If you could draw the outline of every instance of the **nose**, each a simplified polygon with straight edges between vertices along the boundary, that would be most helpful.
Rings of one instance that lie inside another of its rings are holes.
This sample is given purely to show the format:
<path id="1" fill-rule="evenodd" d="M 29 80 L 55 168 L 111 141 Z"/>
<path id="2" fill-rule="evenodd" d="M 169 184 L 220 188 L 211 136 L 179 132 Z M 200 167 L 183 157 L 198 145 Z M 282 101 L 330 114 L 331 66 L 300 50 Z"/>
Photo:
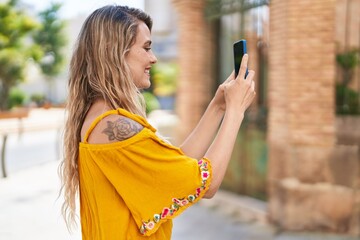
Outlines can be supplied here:
<path id="1" fill-rule="evenodd" d="M 151 52 L 151 57 L 150 55 L 151 59 L 150 57 L 151 64 L 155 64 L 157 61 L 157 59 L 155 55 Z"/>

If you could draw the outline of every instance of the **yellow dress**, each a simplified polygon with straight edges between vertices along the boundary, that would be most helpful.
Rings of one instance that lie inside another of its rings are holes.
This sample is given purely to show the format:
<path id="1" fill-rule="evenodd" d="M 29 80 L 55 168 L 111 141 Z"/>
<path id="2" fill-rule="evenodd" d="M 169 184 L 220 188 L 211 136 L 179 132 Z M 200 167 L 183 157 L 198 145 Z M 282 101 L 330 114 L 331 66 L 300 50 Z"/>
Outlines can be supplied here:
<path id="1" fill-rule="evenodd" d="M 78 167 L 80 183 L 80 209 L 82 233 L 82 240 L 105 240 L 146 239 L 167 240 L 171 239 L 172 219 L 203 197 L 204 193 L 208 190 L 212 176 L 210 163 L 208 159 L 196 160 L 185 155 L 180 148 L 175 147 L 161 139 L 155 134 L 156 130 L 142 117 L 131 113 L 123 109 L 119 109 L 105 112 L 93 122 L 85 136 L 84 141 L 79 144 L 79 163 Z M 89 144 L 87 140 L 91 132 L 99 121 L 110 114 L 122 115 L 138 122 L 145 127 L 138 134 L 126 140 L 107 144 Z"/>

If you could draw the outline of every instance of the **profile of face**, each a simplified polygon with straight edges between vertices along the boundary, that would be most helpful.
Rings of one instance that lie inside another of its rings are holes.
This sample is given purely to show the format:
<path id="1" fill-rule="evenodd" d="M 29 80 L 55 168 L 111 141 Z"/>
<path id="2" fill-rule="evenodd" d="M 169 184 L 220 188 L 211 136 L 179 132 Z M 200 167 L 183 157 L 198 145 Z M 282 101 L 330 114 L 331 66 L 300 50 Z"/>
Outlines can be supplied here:
<path id="1" fill-rule="evenodd" d="M 151 49 L 151 34 L 149 29 L 144 22 L 140 21 L 137 28 L 137 33 L 136 37 L 135 42 L 131 47 L 125 58 L 130 68 L 131 73 L 135 84 L 138 89 L 144 89 L 149 88 L 151 84 L 150 79 L 150 70 L 153 64 L 157 63 L 157 59 L 153 53 Z"/>

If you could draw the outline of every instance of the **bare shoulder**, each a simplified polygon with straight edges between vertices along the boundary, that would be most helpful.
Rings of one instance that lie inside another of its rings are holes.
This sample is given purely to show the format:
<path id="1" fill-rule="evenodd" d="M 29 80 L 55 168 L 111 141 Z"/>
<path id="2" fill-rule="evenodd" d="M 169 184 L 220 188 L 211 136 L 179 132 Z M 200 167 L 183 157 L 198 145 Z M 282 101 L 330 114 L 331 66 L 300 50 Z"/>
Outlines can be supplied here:
<path id="1" fill-rule="evenodd" d="M 124 116 L 113 114 L 115 115 L 110 115 L 101 120 L 96 126 L 93 130 L 89 137 L 88 142 L 91 143 L 108 143 L 120 141 L 123 141 L 132 137 L 139 133 L 144 127 L 139 123 L 132 119 Z"/>
<path id="2" fill-rule="evenodd" d="M 125 140 L 132 137 L 133 136 L 140 132 L 143 128 L 143 126 L 137 122 L 129 118 L 122 116 L 118 115 L 114 115 L 117 116 L 110 119 L 106 119 L 106 126 L 103 130 L 102 133 L 106 135 L 107 135 L 109 141 L 115 141 L 113 140 L 120 141 Z"/>

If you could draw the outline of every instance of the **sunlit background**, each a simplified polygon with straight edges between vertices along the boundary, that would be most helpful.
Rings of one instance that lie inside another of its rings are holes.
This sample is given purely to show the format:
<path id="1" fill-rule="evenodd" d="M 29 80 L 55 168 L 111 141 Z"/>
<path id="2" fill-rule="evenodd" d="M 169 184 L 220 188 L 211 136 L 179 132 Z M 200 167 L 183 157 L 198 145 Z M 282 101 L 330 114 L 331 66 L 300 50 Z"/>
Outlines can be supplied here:
<path id="1" fill-rule="evenodd" d="M 232 44 L 239 39 L 247 39 L 250 58 L 249 68 L 256 71 L 256 99 L 247 113 L 238 136 L 231 160 L 220 191 L 213 200 L 205 200 L 175 220 L 173 239 L 237 239 L 357 239 L 360 235 L 360 10 L 360 0 L 326 0 L 322 1 L 300 0 L 136 0 L 111 1 L 79 0 L 48 1 L 40 0 L 22 0 L 10 8 L 19 10 L 22 14 L 10 17 L 0 10 L 0 134 L 1 139 L 0 218 L 0 239 L 80 239 L 80 228 L 70 236 L 60 215 L 61 197 L 57 199 L 60 183 L 56 171 L 62 157 L 62 136 L 64 120 L 64 106 L 67 96 L 68 68 L 73 46 L 83 22 L 92 11 L 107 4 L 126 5 L 142 9 L 152 16 L 154 23 L 152 31 L 153 50 L 159 61 L 151 70 L 152 87 L 142 92 L 147 102 L 148 121 L 177 146 L 197 123 L 216 90 L 234 68 Z M 11 39 L 21 16 L 25 16 L 34 27 L 19 38 L 19 44 L 13 44 Z M 41 31 L 40 25 L 45 25 L 47 21 L 53 21 L 47 30 Z M 46 39 L 47 31 L 56 37 L 57 41 Z M 43 14 L 58 2 L 50 15 Z M 10 1 L 0 0 L 1 8 Z M 14 65 L 14 74 L 7 74 Z"/>
<path id="2" fill-rule="evenodd" d="M 102 0 L 83 0 L 73 1 L 69 0 L 59 1 L 53 1 L 31 0 L 24 0 L 22 2 L 27 4 L 29 9 L 32 11 L 41 11 L 48 7 L 49 3 L 54 2 L 62 2 L 62 7 L 59 12 L 61 17 L 66 19 L 70 19 L 76 17 L 80 15 L 88 15 L 94 10 L 107 4 L 112 4 L 125 5 L 142 9 L 144 9 L 144 0 L 124 0 L 120 1 Z"/>

